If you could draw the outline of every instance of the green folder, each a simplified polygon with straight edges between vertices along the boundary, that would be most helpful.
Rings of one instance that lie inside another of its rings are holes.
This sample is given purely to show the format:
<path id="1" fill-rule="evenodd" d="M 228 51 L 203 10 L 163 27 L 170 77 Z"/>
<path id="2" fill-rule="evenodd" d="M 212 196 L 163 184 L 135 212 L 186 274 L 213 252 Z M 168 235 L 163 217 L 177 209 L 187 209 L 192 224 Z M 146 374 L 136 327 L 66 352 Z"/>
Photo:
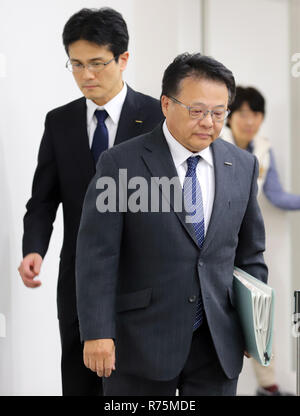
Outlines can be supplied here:
<path id="1" fill-rule="evenodd" d="M 233 275 L 233 287 L 235 295 L 236 308 L 239 316 L 245 339 L 246 351 L 263 366 L 268 366 L 270 362 L 272 354 L 273 333 L 274 315 L 274 289 L 266 284 L 240 269 L 235 267 Z"/>

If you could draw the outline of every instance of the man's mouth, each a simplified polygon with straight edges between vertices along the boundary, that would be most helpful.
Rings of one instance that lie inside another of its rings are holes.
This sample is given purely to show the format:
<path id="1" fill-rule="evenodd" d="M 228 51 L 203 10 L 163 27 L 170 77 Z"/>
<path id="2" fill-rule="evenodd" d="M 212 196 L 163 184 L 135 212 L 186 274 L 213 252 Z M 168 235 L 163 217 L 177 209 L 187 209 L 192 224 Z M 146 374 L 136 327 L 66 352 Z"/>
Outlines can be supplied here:
<path id="1" fill-rule="evenodd" d="M 97 85 L 84 85 L 83 88 L 88 89 L 98 88 L 97 87 Z"/>
<path id="2" fill-rule="evenodd" d="M 204 139 L 208 139 L 212 136 L 210 134 L 204 133 L 195 133 L 195 135 L 196 135 L 200 138 Z"/>

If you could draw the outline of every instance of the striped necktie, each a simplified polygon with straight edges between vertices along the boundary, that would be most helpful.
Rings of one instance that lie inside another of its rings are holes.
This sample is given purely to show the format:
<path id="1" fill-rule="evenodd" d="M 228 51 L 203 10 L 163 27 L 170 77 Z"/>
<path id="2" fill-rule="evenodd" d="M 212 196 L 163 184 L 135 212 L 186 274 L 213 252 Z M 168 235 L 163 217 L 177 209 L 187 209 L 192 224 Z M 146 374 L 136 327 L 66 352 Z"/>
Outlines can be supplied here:
<path id="1" fill-rule="evenodd" d="M 202 194 L 200 184 L 197 178 L 196 174 L 196 170 L 198 162 L 199 162 L 200 156 L 195 156 L 187 158 L 187 163 L 188 167 L 184 182 L 183 190 L 184 196 L 185 208 L 191 220 L 192 225 L 194 229 L 197 241 L 201 249 L 204 241 L 205 231 L 203 205 Z M 200 291 L 199 296 L 197 304 L 196 314 L 193 326 L 194 332 L 202 324 L 203 318 L 203 304 L 201 295 Z"/>

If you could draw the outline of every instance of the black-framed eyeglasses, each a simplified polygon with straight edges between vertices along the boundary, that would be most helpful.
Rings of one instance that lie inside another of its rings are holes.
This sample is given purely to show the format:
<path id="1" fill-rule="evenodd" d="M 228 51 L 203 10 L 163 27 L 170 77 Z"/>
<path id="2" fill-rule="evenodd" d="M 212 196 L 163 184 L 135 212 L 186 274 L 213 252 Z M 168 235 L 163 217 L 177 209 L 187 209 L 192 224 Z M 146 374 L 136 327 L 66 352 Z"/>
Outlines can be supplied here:
<path id="1" fill-rule="evenodd" d="M 169 98 L 174 102 L 180 105 L 188 110 L 190 118 L 195 119 L 203 120 L 207 115 L 209 112 L 211 116 L 211 117 L 214 122 L 221 122 L 225 120 L 228 116 L 230 112 L 231 111 L 227 109 L 227 110 L 220 108 L 212 110 L 208 110 L 205 106 L 188 106 L 184 104 L 175 98 L 171 96 L 167 97 Z"/>
<path id="2" fill-rule="evenodd" d="M 94 73 L 97 73 L 102 71 L 107 65 L 113 61 L 117 57 L 112 57 L 109 61 L 105 62 L 95 61 L 85 65 L 79 62 L 71 62 L 69 59 L 66 64 L 66 68 L 71 72 L 75 73 L 79 73 L 83 71 L 84 68 L 86 68 L 90 71 Z"/>

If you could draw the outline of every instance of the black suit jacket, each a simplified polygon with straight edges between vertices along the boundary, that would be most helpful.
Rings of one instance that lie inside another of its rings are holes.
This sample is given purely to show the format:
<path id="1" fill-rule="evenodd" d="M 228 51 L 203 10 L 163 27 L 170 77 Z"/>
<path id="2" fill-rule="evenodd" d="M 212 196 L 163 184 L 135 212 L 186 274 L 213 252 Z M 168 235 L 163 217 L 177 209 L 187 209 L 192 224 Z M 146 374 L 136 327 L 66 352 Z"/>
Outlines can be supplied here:
<path id="1" fill-rule="evenodd" d="M 116 371 L 156 380 L 170 380 L 176 377 L 183 368 L 190 349 L 197 302 L 200 290 L 209 327 L 220 363 L 229 378 L 237 377 L 242 368 L 244 343 L 238 316 L 234 306 L 233 281 L 234 264 L 265 282 L 267 278 L 267 269 L 263 260 L 264 242 L 264 225 L 256 199 L 257 187 L 258 163 L 254 156 L 220 139 L 212 143 L 215 177 L 215 196 L 212 214 L 202 249 L 198 246 L 192 225 L 185 222 L 185 212 L 177 212 L 173 207 L 172 198 L 169 212 L 98 212 L 96 206 L 101 190 L 96 185 L 99 177 L 113 177 L 118 185 L 119 169 L 127 169 L 128 182 L 131 178 L 144 178 L 148 184 L 148 209 L 151 205 L 151 178 L 175 178 L 174 186 L 182 190 L 168 145 L 160 125 L 150 133 L 117 146 L 103 153 L 97 166 L 97 172 L 90 184 L 85 199 L 78 237 L 76 261 L 76 276 L 80 329 L 82 339 L 114 338 L 116 343 Z M 167 187 L 162 188 L 161 200 L 170 199 Z M 128 199 L 136 190 L 128 189 Z"/>
<path id="2" fill-rule="evenodd" d="M 75 254 L 77 234 L 79 225 L 84 197 L 89 183 L 95 173 L 95 165 L 90 149 L 87 131 L 86 104 L 86 99 L 83 97 L 68 104 L 53 110 L 46 115 L 45 128 L 39 151 L 38 162 L 33 181 L 32 195 L 26 206 L 27 210 L 24 219 L 23 256 L 33 252 L 38 252 L 43 258 L 47 251 L 58 206 L 62 202 L 64 222 L 64 234 L 59 273 L 57 298 L 58 304 L 58 317 L 67 321 L 76 320 L 75 269 Z M 153 129 L 163 118 L 159 101 L 151 97 L 134 91 L 129 86 L 127 94 L 121 113 L 115 141 L 115 145 L 135 136 L 145 133 Z"/>

